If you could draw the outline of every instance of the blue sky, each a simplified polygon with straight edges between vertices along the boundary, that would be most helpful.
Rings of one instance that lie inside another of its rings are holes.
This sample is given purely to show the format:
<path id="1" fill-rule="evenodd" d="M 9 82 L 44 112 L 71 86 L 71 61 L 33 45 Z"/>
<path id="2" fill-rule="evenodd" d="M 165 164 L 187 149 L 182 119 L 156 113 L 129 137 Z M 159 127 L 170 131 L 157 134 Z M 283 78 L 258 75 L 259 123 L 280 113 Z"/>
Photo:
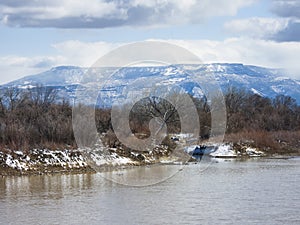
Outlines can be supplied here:
<path id="1" fill-rule="evenodd" d="M 161 40 L 176 44 L 186 48 L 198 55 L 205 62 L 237 62 L 269 67 L 280 67 L 288 69 L 292 77 L 300 78 L 298 60 L 300 56 L 300 1 L 292 0 L 190 0 L 183 1 L 175 0 L 90 0 L 86 1 L 74 0 L 32 1 L 12 0 L 0 0 L 0 67 L 1 71 L 0 84 L 5 83 L 29 74 L 34 74 L 59 65 L 90 66 L 102 55 L 116 47 L 130 42 L 149 40 Z"/>

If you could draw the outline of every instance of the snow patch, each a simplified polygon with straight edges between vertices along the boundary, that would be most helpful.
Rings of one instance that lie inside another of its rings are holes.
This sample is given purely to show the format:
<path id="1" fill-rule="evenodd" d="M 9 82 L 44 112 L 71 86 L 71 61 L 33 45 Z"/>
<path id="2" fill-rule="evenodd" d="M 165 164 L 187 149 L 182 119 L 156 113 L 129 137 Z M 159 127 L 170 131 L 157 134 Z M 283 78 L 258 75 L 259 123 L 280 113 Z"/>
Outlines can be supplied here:
<path id="1" fill-rule="evenodd" d="M 204 96 L 204 94 L 201 88 L 197 87 L 194 87 L 192 91 L 193 92 L 193 96 L 197 98 L 200 98 Z"/>
<path id="2" fill-rule="evenodd" d="M 215 157 L 237 157 L 237 155 L 232 146 L 228 144 L 223 144 L 219 146 L 218 146 L 216 151 L 211 153 L 210 152 L 210 156 Z"/>
<path id="3" fill-rule="evenodd" d="M 111 153 L 105 152 L 100 149 L 101 150 L 95 151 L 88 152 L 91 159 L 96 166 L 116 166 L 132 164 L 134 164 L 138 163 L 134 161 L 129 158 L 120 156 L 117 153 L 113 152 Z"/>
<path id="4" fill-rule="evenodd" d="M 290 78 L 282 76 L 274 78 L 274 80 L 279 81 L 289 80 Z"/>
<path id="5" fill-rule="evenodd" d="M 47 149 L 40 150 L 34 149 L 27 155 L 20 151 L 16 151 L 11 154 L 7 154 L 1 153 L 0 156 L 0 164 L 20 171 L 26 171 L 30 169 L 34 168 L 38 165 L 41 165 L 45 167 L 52 166 L 58 166 L 64 168 L 77 168 L 86 167 L 87 165 L 86 161 L 83 158 L 79 152 L 76 152 L 67 150 L 63 150 L 51 151 Z"/>
<path id="6" fill-rule="evenodd" d="M 284 92 L 281 87 L 275 86 L 271 86 L 272 90 L 277 93 L 280 94 L 278 93 L 283 93 Z"/>
<path id="7" fill-rule="evenodd" d="M 253 93 L 263 97 L 265 95 L 263 93 L 253 88 L 251 88 L 251 90 Z"/>
<path id="8" fill-rule="evenodd" d="M 248 156 L 253 156 L 251 157 L 259 156 L 263 156 L 264 154 L 264 152 L 260 151 L 255 148 L 247 147 L 249 148 L 245 148 L 247 149 L 245 150 Z"/>

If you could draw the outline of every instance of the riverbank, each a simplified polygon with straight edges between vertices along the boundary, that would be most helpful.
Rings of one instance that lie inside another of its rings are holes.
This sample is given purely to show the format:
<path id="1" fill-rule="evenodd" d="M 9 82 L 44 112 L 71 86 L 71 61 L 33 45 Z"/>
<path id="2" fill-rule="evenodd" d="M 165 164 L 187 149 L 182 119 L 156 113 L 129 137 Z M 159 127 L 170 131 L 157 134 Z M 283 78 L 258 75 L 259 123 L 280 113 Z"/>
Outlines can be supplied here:
<path id="1" fill-rule="evenodd" d="M 12 151 L 10 150 L 0 151 L 0 176 L 21 175 L 40 175 L 44 174 L 67 173 L 95 173 L 96 170 L 92 168 L 97 168 L 97 171 L 103 171 L 110 169 L 112 170 L 121 166 L 138 166 L 157 163 L 167 159 L 175 161 L 178 159 L 170 157 L 170 150 L 165 146 L 158 146 L 150 152 L 138 152 L 125 150 L 121 148 L 108 148 L 100 147 L 94 150 L 87 151 L 77 150 L 52 150 L 46 149 L 40 150 L 36 149 L 25 152 L 19 151 Z"/>
<path id="2" fill-rule="evenodd" d="M 45 149 L 46 150 L 39 150 L 35 149 L 30 151 L 26 153 L 19 151 L 12 151 L 0 152 L 0 175 L 4 176 L 17 175 L 38 175 L 47 174 L 62 173 L 60 174 L 69 173 L 91 173 L 95 172 L 85 161 L 80 151 L 72 150 L 65 150 L 61 151 L 59 150 L 53 151 Z"/>
<path id="3" fill-rule="evenodd" d="M 284 154 L 281 152 L 269 154 L 268 152 L 252 147 L 248 144 L 242 144 L 224 143 L 222 144 L 215 144 L 198 146 L 196 145 L 184 148 L 185 154 L 184 159 L 174 156 L 170 150 L 165 146 L 160 146 L 149 152 L 143 152 L 125 151 L 121 149 L 108 148 L 91 151 L 86 156 L 86 151 L 74 150 L 57 150 L 53 151 L 48 149 L 40 150 L 35 149 L 25 153 L 20 151 L 0 151 L 0 176 L 38 175 L 47 174 L 54 174 L 58 173 L 63 174 L 96 173 L 95 167 L 99 171 L 103 171 L 116 168 L 130 166 L 140 166 L 158 163 L 175 163 L 193 161 L 200 155 L 205 155 L 214 158 L 236 158 L 238 159 L 254 157 L 286 157 L 299 156 L 300 151 L 285 152 Z"/>

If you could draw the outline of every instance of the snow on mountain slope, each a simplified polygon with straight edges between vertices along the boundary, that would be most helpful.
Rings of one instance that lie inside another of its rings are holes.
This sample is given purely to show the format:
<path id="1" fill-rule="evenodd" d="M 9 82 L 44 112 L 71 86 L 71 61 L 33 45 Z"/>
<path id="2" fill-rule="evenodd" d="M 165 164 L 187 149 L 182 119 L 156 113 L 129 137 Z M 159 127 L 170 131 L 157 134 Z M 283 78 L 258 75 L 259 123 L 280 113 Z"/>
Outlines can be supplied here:
<path id="1" fill-rule="evenodd" d="M 43 72 L 39 74 L 28 76 L 25 77 L 7 84 L 7 85 L 4 86 L 14 86 L 22 88 L 26 88 L 29 85 L 35 86 L 39 84 L 46 86 L 64 86 L 78 84 L 80 81 L 82 77 L 87 70 L 86 68 L 75 67 L 71 66 L 58 66 L 60 67 L 55 67 L 51 69 L 48 71 Z"/>
<path id="2" fill-rule="evenodd" d="M 300 82 L 287 77 L 283 70 L 275 69 L 270 69 L 261 67 L 238 64 L 215 63 L 217 64 L 206 64 L 193 66 L 196 72 L 204 76 L 208 74 L 213 74 L 223 90 L 233 86 L 243 88 L 256 94 L 272 98 L 279 94 L 288 95 L 294 98 L 300 103 Z M 160 85 L 178 85 L 182 87 L 188 92 L 197 96 L 194 90 L 199 90 L 198 96 L 201 91 L 192 80 L 193 73 L 184 70 L 182 65 L 170 65 L 172 66 L 149 67 L 130 67 L 122 68 L 112 75 L 113 68 L 106 68 L 103 72 L 110 78 L 108 83 L 105 84 L 105 90 L 103 90 L 108 97 L 109 101 L 113 101 L 114 98 L 118 98 L 122 93 L 123 88 L 127 85 L 139 79 L 153 79 L 160 78 L 161 82 Z M 69 98 L 73 98 L 75 91 L 88 69 L 84 68 L 69 66 L 60 66 L 39 74 L 25 77 L 7 84 L 4 87 L 14 86 L 20 88 L 30 88 L 37 85 L 52 86 L 59 89 L 60 95 Z"/>

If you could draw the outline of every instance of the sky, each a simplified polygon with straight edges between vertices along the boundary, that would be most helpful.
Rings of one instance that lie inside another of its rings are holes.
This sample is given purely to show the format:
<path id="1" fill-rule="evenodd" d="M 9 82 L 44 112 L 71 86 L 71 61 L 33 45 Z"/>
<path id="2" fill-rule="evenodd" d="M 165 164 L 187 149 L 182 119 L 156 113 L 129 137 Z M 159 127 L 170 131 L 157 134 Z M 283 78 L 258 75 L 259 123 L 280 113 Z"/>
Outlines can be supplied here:
<path id="1" fill-rule="evenodd" d="M 289 76 L 300 80 L 300 5 L 300 0 L 156 0 L 51 0 L 33 0 L 29 1 L 19 0 L 0 0 L 0 85 L 25 76 L 38 73 L 59 65 L 69 65 L 89 67 L 101 56 L 122 45 L 139 41 L 152 40 L 164 41 L 184 47 L 194 53 L 205 63 L 223 62 L 230 63 L 241 63 L 274 68 L 283 68 L 288 70 Z"/>

